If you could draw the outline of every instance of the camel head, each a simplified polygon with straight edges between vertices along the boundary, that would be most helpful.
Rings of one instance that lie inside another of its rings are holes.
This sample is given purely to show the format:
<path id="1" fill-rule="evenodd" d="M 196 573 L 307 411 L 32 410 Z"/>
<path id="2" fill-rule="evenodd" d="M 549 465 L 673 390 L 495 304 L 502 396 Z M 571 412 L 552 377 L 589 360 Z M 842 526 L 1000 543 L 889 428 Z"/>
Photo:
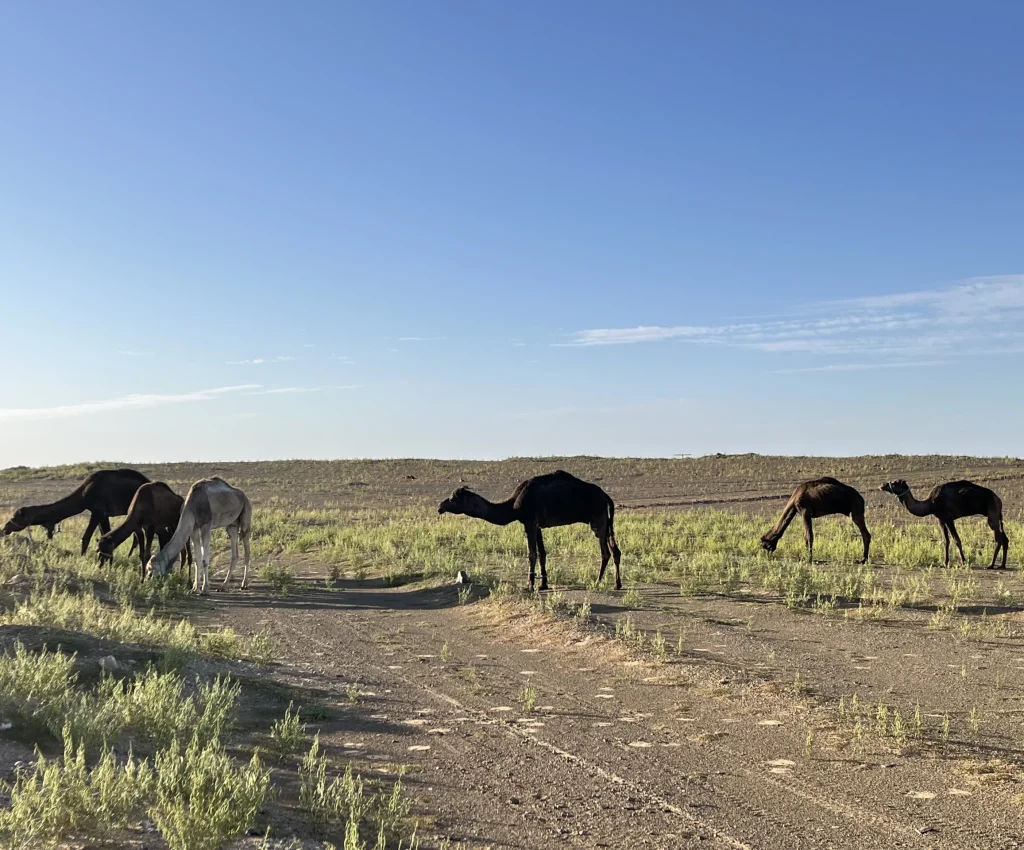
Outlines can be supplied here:
<path id="1" fill-rule="evenodd" d="M 440 503 L 438 510 L 439 514 L 451 513 L 460 514 L 466 513 L 466 508 L 473 494 L 466 487 L 460 487 L 454 491 L 449 498 Z"/>
<path id="2" fill-rule="evenodd" d="M 98 542 L 99 564 L 112 563 L 113 559 L 113 548 L 111 534 L 101 536 Z"/>
<path id="3" fill-rule="evenodd" d="M 910 488 L 905 480 L 895 480 L 895 481 L 884 483 L 880 488 L 881 491 L 890 493 L 900 499 L 904 498 L 910 492 Z"/>
<path id="4" fill-rule="evenodd" d="M 3 536 L 5 536 L 25 530 L 31 523 L 25 508 L 19 508 L 5 525 L 3 529 Z"/>
<path id="5" fill-rule="evenodd" d="M 760 546 L 766 551 L 770 553 L 775 553 L 778 543 L 778 539 L 773 537 L 768 534 L 764 534 L 760 539 Z"/>

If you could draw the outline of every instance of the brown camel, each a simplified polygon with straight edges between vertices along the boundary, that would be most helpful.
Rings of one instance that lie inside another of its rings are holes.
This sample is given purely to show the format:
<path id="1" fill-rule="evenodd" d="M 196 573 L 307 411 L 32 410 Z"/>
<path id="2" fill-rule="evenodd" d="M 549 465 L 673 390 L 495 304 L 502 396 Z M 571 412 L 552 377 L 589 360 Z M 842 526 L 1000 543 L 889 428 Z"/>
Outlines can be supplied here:
<path id="1" fill-rule="evenodd" d="M 995 537 L 995 548 L 989 569 L 994 569 L 999 552 L 1002 548 L 1002 559 L 1000 568 L 1005 569 L 1008 549 L 1008 539 L 1003 526 L 1001 498 L 991 490 L 966 480 L 945 483 L 934 488 L 926 500 L 920 501 L 913 497 L 909 486 L 904 479 L 882 484 L 880 489 L 897 497 L 911 514 L 920 517 L 934 515 L 938 521 L 943 534 L 945 567 L 949 567 L 949 540 L 952 535 L 964 566 L 966 561 L 961 541 L 955 526 L 955 519 L 978 515 L 986 517 Z"/>
<path id="2" fill-rule="evenodd" d="M 830 476 L 801 483 L 792 494 L 778 522 L 761 539 L 761 547 L 770 552 L 774 552 L 781 537 L 797 513 L 801 514 L 804 524 L 808 563 L 813 560 L 813 518 L 836 514 L 848 515 L 860 531 L 863 541 L 863 558 L 859 563 L 866 563 L 868 559 L 871 537 L 865 523 L 865 503 L 861 494 L 854 488 Z"/>
<path id="3" fill-rule="evenodd" d="M 621 589 L 620 566 L 621 553 L 616 543 L 614 531 L 614 503 L 602 488 L 563 471 L 557 471 L 527 479 L 517 487 L 510 498 L 503 502 L 493 503 L 464 487 L 457 488 L 438 508 L 439 514 L 452 513 L 475 517 L 497 525 L 507 525 L 515 521 L 522 522 L 527 536 L 530 570 L 529 575 L 531 591 L 535 583 L 535 567 L 539 556 L 541 575 L 541 590 L 547 590 L 546 553 L 541 529 L 578 523 L 590 524 L 600 544 L 602 559 L 598 582 L 602 581 L 610 557 L 614 557 L 617 589 Z"/>
<path id="4" fill-rule="evenodd" d="M 82 543 L 81 553 L 85 554 L 92 536 L 98 527 L 104 535 L 110 531 L 109 517 L 125 515 L 136 492 L 141 485 L 150 482 L 146 476 L 132 469 L 98 470 L 89 475 L 82 484 L 67 496 L 51 504 L 23 507 L 18 509 L 4 527 L 3 535 L 14 533 L 32 526 L 43 526 L 49 528 L 67 518 L 88 510 L 91 515 Z"/>
<path id="5" fill-rule="evenodd" d="M 143 577 L 145 577 L 145 567 L 151 556 L 152 542 L 155 536 L 162 548 L 168 543 L 178 523 L 184 499 L 178 495 L 164 482 L 150 482 L 139 487 L 129 507 L 126 520 L 117 528 L 101 537 L 98 545 L 101 563 L 112 561 L 113 551 L 131 535 L 137 539 L 141 533 L 143 540 L 139 547 Z M 191 563 L 191 546 L 190 541 L 181 552 L 181 564 Z"/>

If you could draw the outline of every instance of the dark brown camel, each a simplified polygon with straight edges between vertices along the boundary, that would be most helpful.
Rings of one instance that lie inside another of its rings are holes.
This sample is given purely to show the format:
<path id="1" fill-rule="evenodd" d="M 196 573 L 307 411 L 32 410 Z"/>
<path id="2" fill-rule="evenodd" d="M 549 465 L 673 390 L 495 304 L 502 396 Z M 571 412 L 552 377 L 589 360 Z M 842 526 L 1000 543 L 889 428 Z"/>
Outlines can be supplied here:
<path id="1" fill-rule="evenodd" d="M 933 515 L 937 518 L 943 534 L 945 567 L 949 567 L 949 540 L 952 535 L 964 566 L 966 561 L 961 541 L 955 526 L 955 519 L 977 515 L 985 516 L 994 533 L 996 546 L 989 569 L 995 568 L 998 554 L 1002 548 L 1002 559 L 1000 568 L 1005 569 L 1008 549 L 1008 539 L 1003 526 L 1001 498 L 991 490 L 966 480 L 945 483 L 934 488 L 926 500 L 920 501 L 913 497 L 909 486 L 904 479 L 882 484 L 880 489 L 896 496 L 909 512 L 918 517 Z"/>
<path id="2" fill-rule="evenodd" d="M 126 520 L 117 528 L 101 537 L 98 545 L 101 563 L 112 561 L 114 550 L 130 536 L 142 535 L 143 541 L 139 548 L 143 574 L 145 578 L 145 567 L 151 556 L 152 542 L 155 536 L 162 549 L 171 538 L 179 520 L 184 499 L 163 482 L 150 482 L 139 487 L 129 507 Z M 190 542 L 181 551 L 181 563 L 183 567 L 191 563 L 192 555 Z"/>
<path id="3" fill-rule="evenodd" d="M 530 572 L 530 589 L 534 589 L 536 564 L 539 556 L 541 575 L 541 590 L 547 590 L 546 553 L 541 529 L 578 523 L 590 524 L 600 544 L 602 559 L 598 582 L 602 581 L 610 558 L 614 557 L 617 589 L 621 589 L 620 566 L 621 553 L 614 536 L 614 502 L 598 485 L 583 481 L 563 470 L 527 479 L 519 485 L 508 500 L 495 504 L 464 487 L 457 488 L 451 496 L 439 505 L 438 512 L 461 514 L 478 518 L 497 525 L 507 525 L 517 520 L 524 525 L 528 543 Z"/>
<path id="4" fill-rule="evenodd" d="M 105 534 L 110 531 L 109 517 L 125 515 L 138 488 L 150 480 L 143 474 L 131 469 L 112 470 L 99 470 L 89 475 L 82 484 L 66 497 L 52 504 L 22 507 L 18 509 L 4 527 L 3 535 L 15 533 L 31 526 L 51 527 L 65 519 L 88 510 L 91 515 L 82 543 L 82 555 L 86 553 L 90 540 L 97 527 Z"/>
<path id="5" fill-rule="evenodd" d="M 802 483 L 796 489 L 787 503 L 779 520 L 761 539 L 761 547 L 770 552 L 774 552 L 781 537 L 797 513 L 801 514 L 804 524 L 808 563 L 813 559 L 813 518 L 836 514 L 848 515 L 860 531 L 863 541 L 863 558 L 859 563 L 866 563 L 868 559 L 871 537 L 865 523 L 865 501 L 857 490 L 830 476 Z"/>

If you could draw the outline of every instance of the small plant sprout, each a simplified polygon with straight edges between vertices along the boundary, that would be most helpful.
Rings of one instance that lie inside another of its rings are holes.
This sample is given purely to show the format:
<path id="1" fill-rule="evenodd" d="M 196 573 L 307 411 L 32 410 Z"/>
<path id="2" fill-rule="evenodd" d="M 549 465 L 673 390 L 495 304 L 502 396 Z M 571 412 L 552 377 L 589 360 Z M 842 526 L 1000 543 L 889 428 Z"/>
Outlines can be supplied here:
<path id="1" fill-rule="evenodd" d="M 667 661 L 668 657 L 668 653 L 665 638 L 659 629 L 651 642 L 652 649 L 657 660 L 661 662 Z"/>
<path id="2" fill-rule="evenodd" d="M 294 703 L 290 702 L 283 719 L 274 722 L 271 728 L 270 735 L 273 749 L 282 756 L 293 752 L 299 748 L 305 735 L 306 726 L 300 722 L 299 711 L 294 709 Z"/>
<path id="3" fill-rule="evenodd" d="M 535 688 L 528 686 L 524 686 L 520 693 L 520 700 L 524 713 L 531 713 L 534 709 L 537 696 Z"/>
<path id="4" fill-rule="evenodd" d="M 450 654 L 449 645 L 446 641 L 442 646 L 440 652 L 440 658 L 443 663 L 447 663 Z"/>

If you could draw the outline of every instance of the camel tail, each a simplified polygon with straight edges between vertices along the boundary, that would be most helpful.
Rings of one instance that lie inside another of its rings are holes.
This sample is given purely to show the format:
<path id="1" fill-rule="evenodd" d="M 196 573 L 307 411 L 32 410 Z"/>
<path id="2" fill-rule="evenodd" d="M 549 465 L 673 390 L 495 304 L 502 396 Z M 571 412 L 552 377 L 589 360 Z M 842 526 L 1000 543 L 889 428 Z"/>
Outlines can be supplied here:
<path id="1" fill-rule="evenodd" d="M 166 575 L 170 568 L 170 564 L 174 562 L 189 542 L 195 525 L 195 514 L 192 506 L 187 501 L 183 506 L 179 521 L 174 533 L 166 545 L 150 560 L 155 572 L 161 575 Z"/>
<path id="2" fill-rule="evenodd" d="M 612 499 L 608 496 L 608 533 L 610 538 L 614 541 L 615 538 L 614 525 L 615 505 Z"/>

